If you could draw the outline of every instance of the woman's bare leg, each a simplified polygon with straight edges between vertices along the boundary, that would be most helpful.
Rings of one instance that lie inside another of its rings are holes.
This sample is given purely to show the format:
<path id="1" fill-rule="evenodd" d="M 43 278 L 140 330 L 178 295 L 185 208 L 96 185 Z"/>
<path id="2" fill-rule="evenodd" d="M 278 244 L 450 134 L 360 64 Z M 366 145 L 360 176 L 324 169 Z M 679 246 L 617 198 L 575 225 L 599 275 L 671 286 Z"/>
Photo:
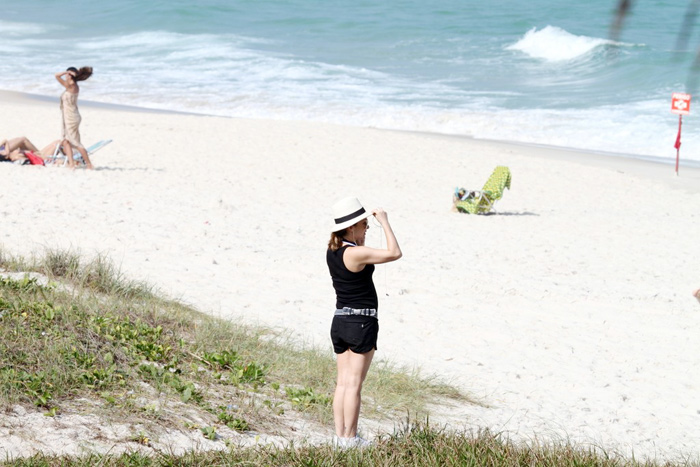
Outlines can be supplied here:
<path id="1" fill-rule="evenodd" d="M 38 148 L 33 144 L 25 137 L 18 137 L 16 138 L 10 139 L 7 143 L 10 152 L 17 150 L 17 149 L 22 150 L 28 150 L 37 153 L 39 152 Z"/>
<path id="2" fill-rule="evenodd" d="M 68 164 L 69 168 L 74 169 L 77 165 L 74 159 L 74 151 L 73 147 L 70 142 L 65 138 L 61 143 L 62 150 L 66 156 L 66 160 Z"/>
<path id="3" fill-rule="evenodd" d="M 50 157 L 54 155 L 56 151 L 57 146 L 61 145 L 61 140 L 55 140 L 40 150 L 39 155 L 43 158 L 45 159 Z"/>
<path id="4" fill-rule="evenodd" d="M 88 169 L 92 169 L 94 168 L 90 160 L 87 152 L 85 148 L 81 146 L 77 148 L 86 164 L 86 168 Z"/>
<path id="5" fill-rule="evenodd" d="M 334 397 L 333 407 L 336 435 L 341 438 L 352 438 L 356 436 L 361 403 L 361 389 L 371 363 L 375 349 L 367 353 L 361 354 L 355 353 L 350 350 L 337 355 L 337 384 Z"/>

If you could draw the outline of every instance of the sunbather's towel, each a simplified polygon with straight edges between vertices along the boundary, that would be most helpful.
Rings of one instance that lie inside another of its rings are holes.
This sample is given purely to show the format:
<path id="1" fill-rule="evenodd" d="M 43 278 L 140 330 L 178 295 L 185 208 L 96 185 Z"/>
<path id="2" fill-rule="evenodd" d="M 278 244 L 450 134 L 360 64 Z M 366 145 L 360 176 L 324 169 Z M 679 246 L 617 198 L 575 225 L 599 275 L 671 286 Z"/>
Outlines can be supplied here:
<path id="1" fill-rule="evenodd" d="M 483 191 L 491 193 L 492 200 L 501 198 L 503 193 L 504 188 L 510 189 L 511 181 L 511 173 L 508 167 L 502 166 L 497 166 L 489 179 L 484 186 Z"/>

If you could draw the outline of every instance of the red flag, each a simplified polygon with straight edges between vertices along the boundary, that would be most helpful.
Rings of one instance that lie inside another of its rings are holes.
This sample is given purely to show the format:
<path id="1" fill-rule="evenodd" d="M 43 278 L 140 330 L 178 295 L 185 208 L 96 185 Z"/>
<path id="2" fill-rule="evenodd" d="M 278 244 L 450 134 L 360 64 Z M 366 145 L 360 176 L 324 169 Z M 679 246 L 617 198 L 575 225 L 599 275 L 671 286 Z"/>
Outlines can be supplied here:
<path id="1" fill-rule="evenodd" d="M 674 146 L 678 151 L 681 145 L 681 121 L 679 117 L 679 125 L 677 137 L 675 142 Z"/>

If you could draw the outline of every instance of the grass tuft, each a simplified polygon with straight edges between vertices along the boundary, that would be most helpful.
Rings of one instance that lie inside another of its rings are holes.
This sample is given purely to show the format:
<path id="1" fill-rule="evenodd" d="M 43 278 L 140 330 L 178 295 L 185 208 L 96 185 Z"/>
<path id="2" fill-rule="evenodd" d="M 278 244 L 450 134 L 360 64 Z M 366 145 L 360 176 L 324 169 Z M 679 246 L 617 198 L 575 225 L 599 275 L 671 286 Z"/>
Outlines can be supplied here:
<path id="1" fill-rule="evenodd" d="M 486 430 L 475 433 L 455 433 L 433 427 L 424 422 L 412 422 L 393 435 L 383 437 L 372 446 L 363 450 L 353 449 L 336 452 L 330 445 L 314 446 L 300 446 L 292 444 L 282 448 L 266 445 L 244 449 L 232 448 L 224 451 L 192 452 L 179 456 L 160 453 L 149 455 L 138 453 L 128 453 L 120 455 L 91 455 L 78 459 L 66 457 L 53 457 L 40 454 L 31 458 L 17 461 L 12 465 L 26 467 L 48 467 L 69 465 L 82 466 L 102 465 L 107 466 L 190 466 L 194 467 L 245 466 L 347 466 L 388 467 L 400 466 L 505 467 L 533 466 L 544 467 L 653 467 L 691 466 L 691 463 L 679 463 L 630 460 L 594 447 L 582 448 L 566 443 L 530 446 L 514 443 Z M 207 426 L 201 430 L 211 437 L 216 437 L 216 431 Z"/>
<path id="2" fill-rule="evenodd" d="M 78 254 L 67 251 L 55 250 L 52 249 L 47 251 L 45 255 L 40 262 L 39 266 L 40 270 L 48 276 L 56 278 L 65 278 L 72 279 L 76 277 L 80 267 L 80 258 Z"/>

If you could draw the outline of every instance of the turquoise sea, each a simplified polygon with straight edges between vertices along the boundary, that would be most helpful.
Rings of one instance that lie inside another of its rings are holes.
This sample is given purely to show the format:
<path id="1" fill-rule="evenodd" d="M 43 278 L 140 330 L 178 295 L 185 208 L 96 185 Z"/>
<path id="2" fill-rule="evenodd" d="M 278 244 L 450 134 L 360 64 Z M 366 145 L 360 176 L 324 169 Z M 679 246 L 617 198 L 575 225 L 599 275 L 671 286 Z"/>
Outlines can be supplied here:
<path id="1" fill-rule="evenodd" d="M 636 0 L 617 38 L 610 35 L 617 1 L 505 0 L 478 1 L 466 0 L 399 0 L 388 2 L 357 0 L 118 0 L 110 3 L 87 0 L 0 0 L 0 88 L 56 97 L 61 91 L 52 74 L 69 66 L 93 65 L 96 74 L 80 88 L 82 100 L 236 117 L 294 119 L 383 128 L 433 132 L 594 150 L 674 160 L 678 117 L 670 112 L 671 92 L 693 92 L 694 76 L 690 74 L 700 32 L 693 30 L 685 44 L 679 38 L 689 0 Z M 700 103 L 691 103 L 691 114 L 683 118 L 682 160 L 700 161 Z"/>

